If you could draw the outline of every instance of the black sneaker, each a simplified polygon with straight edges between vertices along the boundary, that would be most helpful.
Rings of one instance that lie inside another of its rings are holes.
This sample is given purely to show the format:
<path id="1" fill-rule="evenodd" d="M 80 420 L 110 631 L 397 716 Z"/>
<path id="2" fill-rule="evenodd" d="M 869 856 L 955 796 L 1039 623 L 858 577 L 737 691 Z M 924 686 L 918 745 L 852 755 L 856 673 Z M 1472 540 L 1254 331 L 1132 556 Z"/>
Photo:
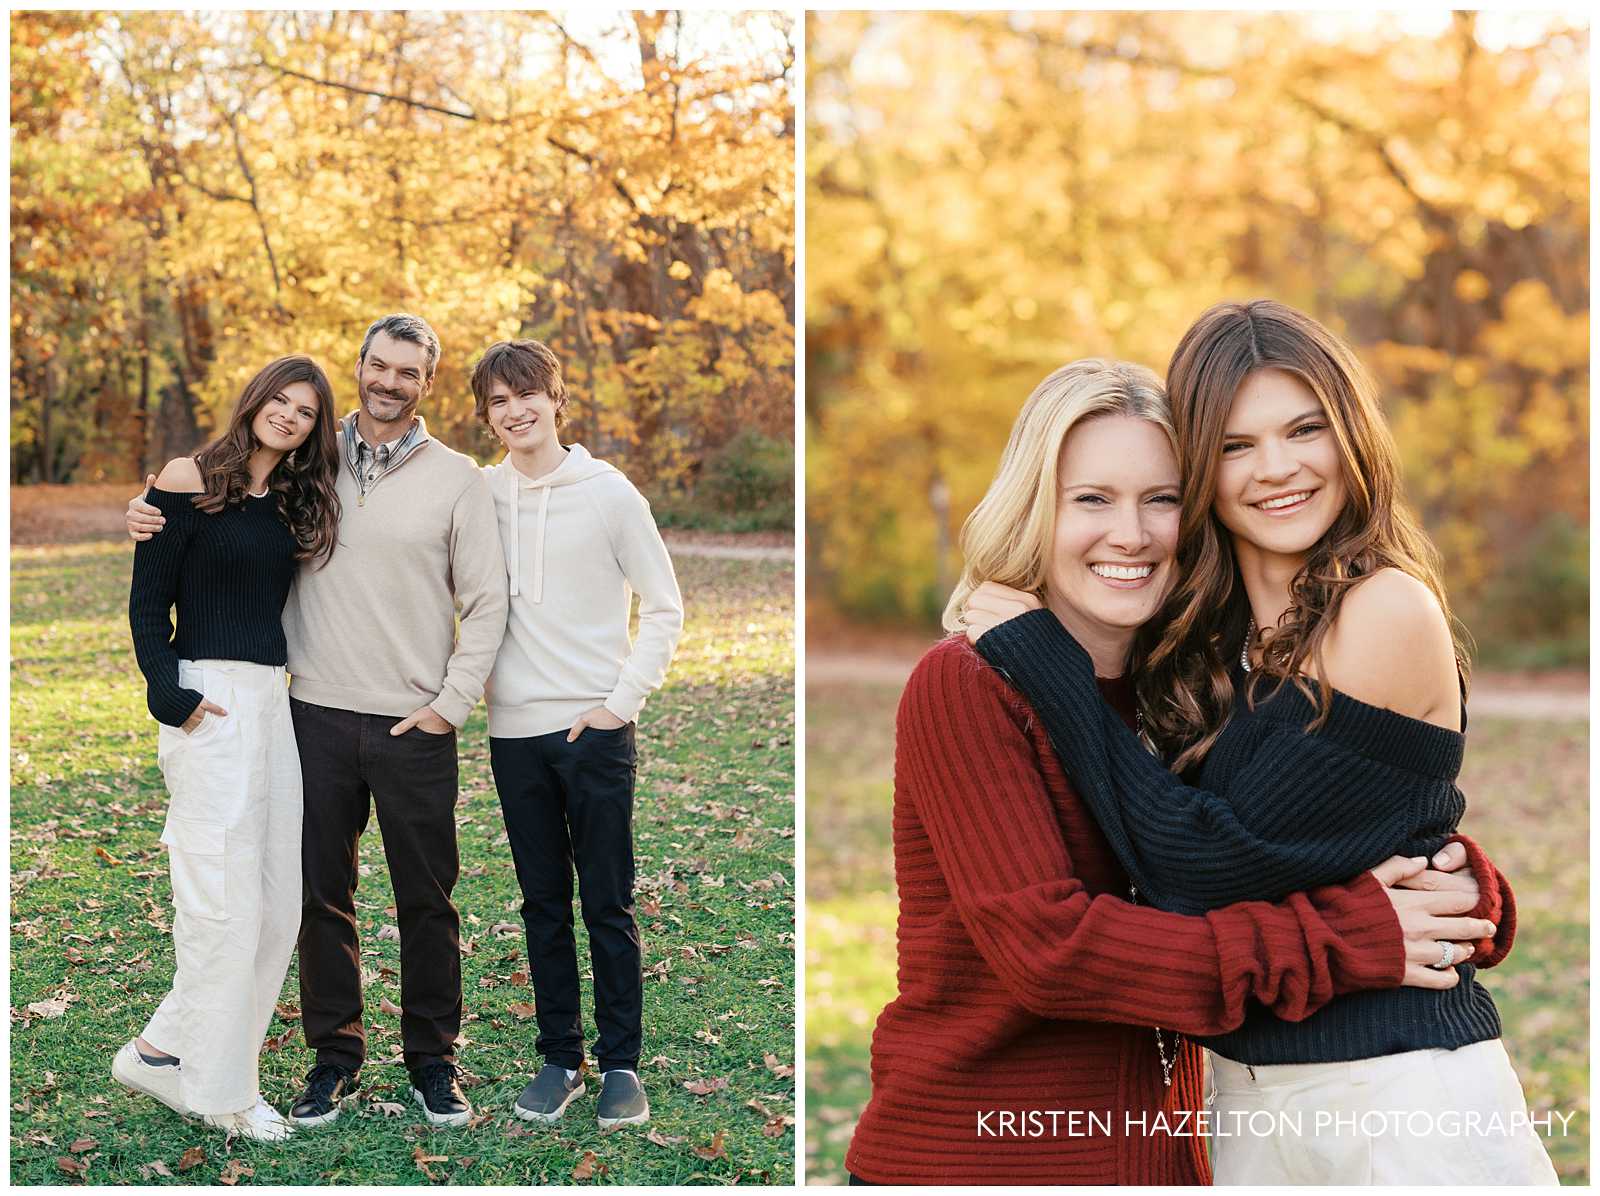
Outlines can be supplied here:
<path id="1" fill-rule="evenodd" d="M 649 1121 L 649 1106 L 642 1086 L 636 1074 L 630 1070 L 615 1069 L 602 1073 L 602 1088 L 597 1107 L 597 1120 L 600 1130 L 609 1130 L 624 1125 L 641 1124 Z"/>
<path id="2" fill-rule="evenodd" d="M 331 1123 L 339 1117 L 341 1100 L 357 1091 L 359 1085 L 357 1073 L 337 1064 L 319 1062 L 307 1073 L 305 1090 L 292 1106 L 288 1120 L 297 1126 L 316 1126 Z"/>
<path id="3" fill-rule="evenodd" d="M 568 1105 L 575 1099 L 584 1095 L 586 1090 L 581 1071 L 575 1072 L 569 1081 L 565 1067 L 547 1063 L 527 1085 L 514 1104 L 513 1110 L 516 1116 L 525 1120 L 553 1123 L 559 1121 Z"/>
<path id="4" fill-rule="evenodd" d="M 458 1127 L 466 1124 L 471 1119 L 472 1109 L 462 1092 L 459 1082 L 460 1068 L 439 1059 L 421 1066 L 411 1072 L 413 1097 L 423 1106 L 428 1121 L 435 1125 Z"/>

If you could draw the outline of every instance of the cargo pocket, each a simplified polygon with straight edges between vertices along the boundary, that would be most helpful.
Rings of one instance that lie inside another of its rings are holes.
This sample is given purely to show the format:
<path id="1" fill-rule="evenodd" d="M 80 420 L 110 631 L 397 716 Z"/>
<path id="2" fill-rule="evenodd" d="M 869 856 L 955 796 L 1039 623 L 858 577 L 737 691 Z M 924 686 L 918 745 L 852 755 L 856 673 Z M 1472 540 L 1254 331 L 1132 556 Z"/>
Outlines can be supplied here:
<path id="1" fill-rule="evenodd" d="M 226 893 L 227 885 L 226 849 L 228 831 L 223 825 L 169 815 L 160 840 L 168 846 L 174 905 L 181 913 L 198 918 L 223 919 L 228 916 Z"/>
<path id="2" fill-rule="evenodd" d="M 179 661 L 179 684 L 185 688 L 200 691 L 206 700 L 229 711 L 228 716 L 219 716 L 209 711 L 203 712 L 200 723 L 190 733 L 174 727 L 178 743 L 195 744 L 214 738 L 219 730 L 233 718 L 234 695 L 228 676 L 215 670 L 209 670 L 193 662 Z"/>

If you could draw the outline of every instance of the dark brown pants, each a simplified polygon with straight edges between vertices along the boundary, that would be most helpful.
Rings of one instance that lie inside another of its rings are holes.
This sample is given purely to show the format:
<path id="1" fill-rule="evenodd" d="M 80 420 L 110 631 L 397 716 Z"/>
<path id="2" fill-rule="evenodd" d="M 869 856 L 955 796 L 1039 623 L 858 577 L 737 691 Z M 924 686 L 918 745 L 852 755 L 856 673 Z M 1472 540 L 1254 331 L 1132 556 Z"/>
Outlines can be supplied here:
<path id="1" fill-rule="evenodd" d="M 306 1041 L 321 1062 L 359 1069 L 366 1053 L 355 898 L 358 881 L 358 844 L 375 804 L 394 892 L 401 949 L 402 1043 L 408 1068 L 437 1058 L 452 1062 L 462 1014 L 459 917 L 450 897 L 459 872 L 455 815 L 458 775 L 455 732 L 439 736 L 415 729 L 397 737 L 388 732 L 401 718 L 333 709 L 290 699 L 305 788 L 302 842 L 303 899 L 299 946 L 301 1007 Z"/>

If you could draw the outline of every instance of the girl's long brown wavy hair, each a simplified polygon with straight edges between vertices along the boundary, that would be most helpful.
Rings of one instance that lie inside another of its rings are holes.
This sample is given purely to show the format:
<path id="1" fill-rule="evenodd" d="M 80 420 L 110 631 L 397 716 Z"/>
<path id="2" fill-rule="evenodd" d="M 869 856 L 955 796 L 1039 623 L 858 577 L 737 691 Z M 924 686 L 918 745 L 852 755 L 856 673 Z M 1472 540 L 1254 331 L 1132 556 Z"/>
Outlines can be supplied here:
<path id="1" fill-rule="evenodd" d="M 1214 305 L 1183 336 L 1169 364 L 1167 381 L 1184 481 L 1177 582 L 1161 613 L 1136 640 L 1132 665 L 1149 733 L 1179 771 L 1204 758 L 1229 719 L 1235 697 L 1229 670 L 1243 643 L 1251 613 L 1228 533 L 1212 512 L 1225 428 L 1235 395 L 1249 374 L 1272 367 L 1294 375 L 1316 394 L 1335 438 L 1344 474 L 1347 503 L 1290 583 L 1290 605 L 1278 625 L 1263 636 L 1263 661 L 1251 676 L 1251 691 L 1262 677 L 1294 682 L 1318 706 L 1310 730 L 1324 723 L 1331 708 L 1332 690 L 1323 679 L 1321 649 L 1351 585 L 1385 567 L 1399 568 L 1429 586 L 1449 622 L 1464 686 L 1470 669 L 1464 638 L 1450 613 L 1437 552 L 1401 498 L 1397 451 L 1378 402 L 1376 385 L 1349 347 L 1311 317 L 1272 300 Z"/>
<path id="2" fill-rule="evenodd" d="M 307 439 L 279 462 L 268 477 L 268 489 L 280 495 L 283 515 L 298 544 L 297 560 L 320 558 L 325 565 L 335 549 L 341 508 L 335 489 L 339 466 L 333 396 L 327 375 L 309 356 L 291 355 L 271 361 L 244 386 L 224 432 L 194 455 L 205 489 L 192 500 L 199 510 L 215 515 L 231 503 L 243 503 L 250 486 L 249 458 L 260 445 L 251 428 L 259 409 L 287 386 L 299 382 L 309 383 L 317 394 L 317 419 Z"/>

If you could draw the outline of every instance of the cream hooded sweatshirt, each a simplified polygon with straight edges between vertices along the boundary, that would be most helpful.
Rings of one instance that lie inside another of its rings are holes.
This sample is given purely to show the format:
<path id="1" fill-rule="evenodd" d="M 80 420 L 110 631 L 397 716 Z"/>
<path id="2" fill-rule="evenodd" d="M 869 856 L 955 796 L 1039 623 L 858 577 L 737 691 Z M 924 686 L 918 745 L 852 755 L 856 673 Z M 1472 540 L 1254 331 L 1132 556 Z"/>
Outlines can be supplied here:
<path id="1" fill-rule="evenodd" d="M 520 474 L 508 458 L 484 470 L 495 504 L 509 582 L 510 619 L 486 689 L 490 736 L 525 737 L 569 730 L 580 714 L 601 704 L 623 721 L 635 720 L 648 694 L 662 683 L 683 627 L 682 603 L 671 561 L 645 499 L 617 468 L 591 457 L 581 444 L 572 444 L 560 466 L 537 481 Z M 640 594 L 638 639 L 629 644 L 631 594 Z"/>

